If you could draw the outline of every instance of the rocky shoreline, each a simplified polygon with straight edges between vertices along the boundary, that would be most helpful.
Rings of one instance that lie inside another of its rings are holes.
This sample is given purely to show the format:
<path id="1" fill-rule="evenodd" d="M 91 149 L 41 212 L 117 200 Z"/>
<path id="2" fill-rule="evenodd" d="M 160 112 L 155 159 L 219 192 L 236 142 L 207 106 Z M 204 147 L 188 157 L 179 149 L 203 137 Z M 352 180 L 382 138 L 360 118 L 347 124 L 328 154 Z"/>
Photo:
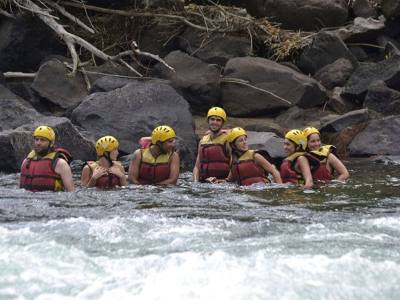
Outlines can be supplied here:
<path id="1" fill-rule="evenodd" d="M 14 18 L 0 13 L 0 101 L 2 108 L 0 119 L 0 148 L 5 158 L 0 163 L 0 172 L 17 172 L 32 143 L 31 131 L 38 125 L 46 124 L 54 128 L 58 137 L 58 145 L 69 148 L 77 161 L 94 160 L 94 141 L 102 135 L 114 135 L 120 140 L 122 155 L 129 155 L 137 148 L 140 137 L 149 135 L 155 126 L 165 124 L 173 127 L 179 136 L 178 145 L 184 170 L 191 170 L 195 159 L 198 138 L 206 129 L 205 114 L 208 108 L 215 105 L 222 106 L 228 113 L 228 127 L 241 126 L 250 132 L 250 146 L 268 150 L 275 157 L 282 157 L 281 144 L 285 130 L 311 125 L 319 128 L 324 142 L 337 145 L 341 157 L 367 157 L 381 155 L 400 156 L 400 2 L 391 0 L 373 1 L 364 0 L 342 1 L 314 0 L 272 1 L 219 1 L 224 5 L 236 5 L 244 17 L 271 18 L 287 30 L 306 30 L 311 43 L 278 60 L 272 55 L 271 42 L 258 46 L 254 36 L 217 32 L 205 33 L 189 25 L 182 25 L 176 33 L 165 23 L 143 29 L 140 36 L 134 36 L 141 51 L 132 53 L 152 53 L 154 57 L 148 55 L 131 57 L 128 63 L 139 70 L 143 76 L 138 76 L 131 69 L 113 61 L 94 60 L 96 64 L 81 65 L 75 75 L 71 75 L 71 60 L 68 56 L 68 49 L 51 29 L 30 13 L 19 12 Z M 133 2 L 141 12 L 159 8 L 159 1 L 87 1 L 87 5 L 96 5 L 110 9 L 134 9 Z M 206 11 L 211 1 L 177 1 L 160 1 L 183 14 L 191 4 Z M 101 13 L 91 12 L 92 20 Z M 163 38 L 170 28 L 167 42 Z"/>

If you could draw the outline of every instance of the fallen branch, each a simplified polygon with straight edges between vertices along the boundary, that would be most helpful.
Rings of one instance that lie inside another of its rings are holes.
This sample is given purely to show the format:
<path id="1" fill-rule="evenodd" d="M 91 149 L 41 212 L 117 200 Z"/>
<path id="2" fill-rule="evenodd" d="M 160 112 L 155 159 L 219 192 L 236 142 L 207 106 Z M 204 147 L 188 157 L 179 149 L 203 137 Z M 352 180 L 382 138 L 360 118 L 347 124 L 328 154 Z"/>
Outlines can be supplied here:
<path id="1" fill-rule="evenodd" d="M 0 15 L 2 15 L 9 18 L 13 18 L 16 19 L 14 18 L 16 17 L 11 14 L 7 12 L 0 8 Z"/>
<path id="2" fill-rule="evenodd" d="M 36 73 L 32 73 L 14 72 L 7 72 L 3 73 L 4 78 L 34 78 L 36 75 Z"/>

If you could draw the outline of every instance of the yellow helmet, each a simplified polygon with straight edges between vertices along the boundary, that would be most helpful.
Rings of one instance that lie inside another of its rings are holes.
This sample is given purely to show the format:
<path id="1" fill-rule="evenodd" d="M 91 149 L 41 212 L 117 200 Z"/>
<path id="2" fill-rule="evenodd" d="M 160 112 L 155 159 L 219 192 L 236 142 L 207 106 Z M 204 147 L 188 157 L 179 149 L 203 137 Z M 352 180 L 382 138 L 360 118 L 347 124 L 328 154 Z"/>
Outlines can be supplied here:
<path id="1" fill-rule="evenodd" d="M 307 128 L 303 129 L 303 133 L 306 139 L 308 139 L 308 137 L 312 134 L 318 133 L 316 134 L 320 135 L 320 133 L 318 129 L 314 127 L 305 127 Z"/>
<path id="2" fill-rule="evenodd" d="M 234 127 L 229 133 L 227 137 L 227 141 L 230 143 L 234 142 L 237 138 L 244 135 L 247 136 L 247 134 L 245 130 L 243 128 L 239 127 Z"/>
<path id="3" fill-rule="evenodd" d="M 211 108 L 210 108 L 207 114 L 207 119 L 212 116 L 216 116 L 222 118 L 226 123 L 227 116 L 225 110 L 219 107 L 213 107 Z"/>
<path id="4" fill-rule="evenodd" d="M 36 128 L 33 133 L 33 137 L 43 137 L 47 139 L 51 142 L 54 142 L 55 140 L 55 134 L 54 130 L 50 127 L 46 126 L 40 126 Z"/>
<path id="5" fill-rule="evenodd" d="M 152 144 L 156 144 L 158 141 L 163 142 L 164 142 L 169 139 L 177 137 L 176 136 L 175 132 L 171 127 L 164 125 L 160 126 L 159 126 L 154 129 L 151 136 L 152 140 Z"/>
<path id="6" fill-rule="evenodd" d="M 96 145 L 96 152 L 99 157 L 104 155 L 105 152 L 110 152 L 118 148 L 119 147 L 119 143 L 117 139 L 115 137 L 111 136 L 105 136 L 97 140 Z"/>
<path id="7" fill-rule="evenodd" d="M 307 140 L 304 135 L 302 131 L 297 129 L 293 129 L 286 133 L 285 138 L 291 141 L 302 148 L 302 150 L 305 150 L 307 145 Z"/>

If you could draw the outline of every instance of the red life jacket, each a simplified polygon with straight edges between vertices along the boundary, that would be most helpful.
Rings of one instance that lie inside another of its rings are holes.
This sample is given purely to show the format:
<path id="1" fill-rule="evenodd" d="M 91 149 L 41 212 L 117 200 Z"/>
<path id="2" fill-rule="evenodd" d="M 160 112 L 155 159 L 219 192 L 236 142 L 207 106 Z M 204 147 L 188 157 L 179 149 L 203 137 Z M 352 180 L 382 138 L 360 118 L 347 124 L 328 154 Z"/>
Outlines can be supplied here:
<path id="1" fill-rule="evenodd" d="M 95 186 L 96 188 L 103 189 L 111 189 L 122 185 L 121 184 L 119 177 L 114 174 L 109 173 L 104 175 L 97 179 Z M 99 166 L 98 162 L 92 161 L 88 161 L 87 164 L 89 167 L 92 173 L 93 173 L 95 169 Z M 116 161 L 113 161 L 113 164 L 115 164 L 121 168 L 123 168 L 120 162 Z"/>
<path id="2" fill-rule="evenodd" d="M 34 192 L 45 191 L 60 191 L 64 190 L 64 188 L 60 175 L 55 172 L 55 167 L 59 158 L 56 152 L 49 152 L 46 156 L 42 157 L 37 156 L 35 151 L 33 149 L 24 161 L 21 167 L 21 172 L 20 187 Z"/>
<path id="3" fill-rule="evenodd" d="M 305 156 L 308 160 L 310 165 L 311 173 L 312 173 L 320 166 L 319 160 L 312 156 L 308 153 L 304 152 L 297 152 L 284 159 L 280 167 L 280 173 L 283 183 L 304 184 L 305 181 L 301 172 L 297 172 L 295 169 L 295 164 L 297 159 L 301 156 Z"/>
<path id="4" fill-rule="evenodd" d="M 170 174 L 170 161 L 173 153 L 161 154 L 155 159 L 151 153 L 150 148 L 141 149 L 141 159 L 139 171 L 139 177 L 138 179 L 141 184 L 155 184 L 163 181 L 169 178 Z"/>
<path id="5" fill-rule="evenodd" d="M 327 165 L 327 160 L 330 153 L 330 152 L 329 148 L 321 148 L 320 150 L 316 151 L 310 151 L 310 155 L 317 159 L 319 161 L 319 165 L 313 169 L 312 170 L 312 176 L 314 181 L 317 181 L 328 182 L 332 180 L 332 173 L 328 170 Z"/>
<path id="6" fill-rule="evenodd" d="M 207 177 L 215 177 L 218 179 L 224 179 L 228 176 L 230 168 L 229 163 L 230 158 L 228 156 L 226 152 L 226 145 L 227 133 L 223 131 L 220 135 L 213 139 L 212 139 L 210 134 L 204 136 L 200 142 L 199 152 L 200 168 L 200 181 L 204 181 Z"/>
<path id="7" fill-rule="evenodd" d="M 262 167 L 258 166 L 254 159 L 254 156 L 256 152 L 255 150 L 249 150 L 244 153 L 235 161 L 232 160 L 231 169 L 233 180 L 240 185 L 250 185 L 256 183 L 262 182 L 264 183 L 268 183 L 267 175 L 265 171 Z"/>

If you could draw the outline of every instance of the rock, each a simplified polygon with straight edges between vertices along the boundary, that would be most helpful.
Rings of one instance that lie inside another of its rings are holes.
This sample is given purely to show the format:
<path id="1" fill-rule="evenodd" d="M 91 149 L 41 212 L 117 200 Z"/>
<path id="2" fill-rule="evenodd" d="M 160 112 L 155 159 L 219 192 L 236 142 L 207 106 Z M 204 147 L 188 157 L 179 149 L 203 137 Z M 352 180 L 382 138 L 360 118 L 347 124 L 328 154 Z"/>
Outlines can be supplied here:
<path id="1" fill-rule="evenodd" d="M 83 127 L 98 138 L 105 135 L 113 135 L 120 141 L 120 153 L 125 154 L 130 153 L 137 148 L 138 142 L 141 137 L 151 135 L 152 130 L 157 126 L 162 125 L 168 125 L 174 128 L 178 136 L 182 138 L 186 146 L 189 150 L 185 157 L 184 152 L 180 153 L 182 156 L 182 166 L 188 167 L 192 167 L 197 151 L 196 137 L 194 133 L 193 122 L 188 103 L 169 85 L 162 81 L 155 80 L 147 82 L 137 80 L 127 84 L 120 88 L 107 92 L 90 94 L 73 112 L 72 117 L 73 122 Z"/>
<path id="2" fill-rule="evenodd" d="M 343 130 L 348 127 L 362 123 L 367 122 L 369 119 L 369 113 L 368 109 L 360 109 L 358 110 L 352 111 L 327 122 L 321 124 L 320 132 L 339 132 Z"/>
<path id="3" fill-rule="evenodd" d="M 320 125 L 312 123 L 319 123 L 317 120 L 329 114 L 329 112 L 323 111 L 318 108 L 304 109 L 294 106 L 278 116 L 274 121 L 283 127 L 285 132 L 291 129 L 297 128 L 301 129 L 305 127 L 310 126 L 318 127 Z"/>
<path id="4" fill-rule="evenodd" d="M 67 118 L 49 117 L 43 117 L 38 119 L 33 123 L 23 125 L 13 130 L 8 130 L 0 132 L 0 151 L 4 151 L 4 159 L 0 161 L 0 171 L 5 172 L 16 172 L 20 170 L 21 163 L 33 147 L 33 139 L 32 134 L 35 128 L 41 125 L 47 125 L 53 128 L 56 133 L 56 145 L 64 147 L 70 151 L 74 159 L 88 160 L 92 160 L 96 158 L 94 143 L 83 137 Z"/>
<path id="5" fill-rule="evenodd" d="M 286 157 L 285 153 L 283 150 L 283 143 L 284 139 L 279 137 L 273 132 L 261 132 L 247 131 L 248 137 L 247 141 L 250 148 L 251 149 L 263 150 L 267 151 L 272 158 L 275 165 L 279 165 L 281 160 Z"/>
<path id="6" fill-rule="evenodd" d="M 313 30 L 324 27 L 330 27 L 343 25 L 346 21 L 348 16 L 348 8 L 347 1 L 343 0 L 293 0 L 289 1 L 285 0 L 246 0 L 246 6 L 250 14 L 259 17 L 266 17 L 275 22 L 281 23 L 284 28 L 294 29 Z"/>
<path id="7" fill-rule="evenodd" d="M 341 39 L 333 33 L 325 32 L 319 32 L 316 36 L 312 44 L 309 48 L 306 48 L 300 56 L 296 64 L 305 74 L 313 74 L 323 67 L 334 62 L 339 59 L 342 58 L 349 60 L 354 66 L 357 66 L 357 62 L 355 58 L 349 50 Z"/>
<path id="8" fill-rule="evenodd" d="M 328 89 L 332 89 L 335 87 L 340 87 L 344 85 L 350 76 L 354 69 L 353 64 L 349 60 L 344 58 L 340 58 L 334 62 L 323 67 L 315 73 L 314 78 L 320 82 L 324 87 Z"/>
<path id="9" fill-rule="evenodd" d="M 264 114 L 274 114 L 283 109 L 296 105 L 303 108 L 308 108 L 324 104 L 327 98 L 325 90 L 316 80 L 297 72 L 292 69 L 267 59 L 255 57 L 246 57 L 244 58 L 235 58 L 228 61 L 224 71 L 224 77 L 221 84 L 222 92 L 222 99 L 221 104 L 227 111 L 229 115 L 236 116 L 248 116 Z"/>
<path id="10" fill-rule="evenodd" d="M 333 111 L 339 114 L 343 114 L 351 111 L 356 109 L 356 105 L 353 102 L 349 101 L 341 96 L 342 93 L 344 89 L 343 87 L 335 87 L 329 95 L 329 99 L 327 107 Z"/>
<path id="11" fill-rule="evenodd" d="M 390 165 L 400 165 L 400 156 L 380 156 L 382 155 L 375 157 L 372 160 L 372 162 L 379 164 Z"/>
<path id="12" fill-rule="evenodd" d="M 393 19 L 399 16 L 400 16 L 400 2 L 397 0 L 383 0 L 381 5 L 384 16 L 389 19 Z"/>
<path id="13" fill-rule="evenodd" d="M 165 62 L 176 70 L 172 71 L 160 63 L 155 66 L 152 73 L 153 76 L 163 78 L 169 80 L 174 88 L 189 102 L 192 111 L 197 112 L 206 112 L 210 107 L 215 106 L 220 99 L 220 88 L 219 84 L 220 76 L 220 70 L 214 65 L 209 65 L 194 57 L 180 51 L 175 51 L 164 57 Z"/>
<path id="14" fill-rule="evenodd" d="M 352 3 L 352 8 L 354 16 L 359 17 L 367 18 L 371 17 L 373 18 L 377 16 L 377 12 L 373 6 L 372 6 L 368 0 L 354 0 Z"/>
<path id="15" fill-rule="evenodd" d="M 181 50 L 193 56 L 194 56 L 207 63 L 221 65 L 219 66 L 224 66 L 228 60 L 237 57 L 242 57 L 251 55 L 252 51 L 250 42 L 247 38 L 217 33 L 210 34 L 210 36 L 204 36 L 203 32 L 200 33 L 192 29 L 187 29 L 182 35 L 178 37 L 178 45 Z"/>
<path id="16" fill-rule="evenodd" d="M 137 75 L 125 67 L 115 63 L 111 61 L 108 61 L 103 64 L 98 66 L 89 66 L 85 67 L 86 74 L 92 88 L 95 81 L 103 77 L 117 75 L 116 78 L 124 79 L 128 79 L 120 76 L 124 76 L 128 76 L 126 77 L 132 76 L 136 77 Z"/>
<path id="17" fill-rule="evenodd" d="M 357 67 L 347 82 L 344 89 L 343 95 L 349 97 L 349 98 L 362 103 L 366 93 L 371 83 L 378 80 L 384 81 L 387 86 L 396 90 L 400 89 L 400 56 L 394 56 L 387 59 L 377 63 L 370 63 L 361 65 Z"/>
<path id="18" fill-rule="evenodd" d="M 10 129 L 14 129 L 24 124 L 33 122 L 41 116 L 30 104 L 16 95 L 0 84 L 0 105 L 2 109 L 0 116 L 0 131 Z"/>
<path id="19" fill-rule="evenodd" d="M 375 111 L 381 113 L 385 115 L 393 115 L 400 114 L 400 92 L 389 88 L 382 81 L 378 81 L 371 84 L 369 88 L 363 104 L 363 107 L 374 110 Z"/>
<path id="20" fill-rule="evenodd" d="M 25 15 L 21 14 L 16 19 L 6 18 L 1 22 L 0 31 L 0 70 L 3 72 L 13 71 L 18 72 L 36 72 L 40 65 L 40 62 L 47 56 L 51 54 L 58 54 L 65 53 L 66 47 L 60 41 L 56 34 L 37 17 L 30 13 Z"/>
<path id="21" fill-rule="evenodd" d="M 372 120 L 367 127 L 355 137 L 349 146 L 350 156 L 355 156 L 387 155 L 400 155 L 400 149 L 399 145 L 400 141 L 400 116 L 389 116 L 391 117 L 386 117 L 380 120 Z"/>
<path id="22" fill-rule="evenodd" d="M 61 61 L 52 59 L 41 66 L 32 84 L 32 89 L 39 95 L 47 101 L 60 108 L 63 110 L 70 110 L 76 107 L 88 93 L 86 87 L 83 77 L 78 73 L 73 77 L 68 75 L 68 70 Z"/>
<path id="23" fill-rule="evenodd" d="M 348 48 L 353 56 L 360 62 L 367 61 L 369 58 L 368 54 L 366 52 L 362 47 L 358 46 L 349 46 Z"/>
<path id="24" fill-rule="evenodd" d="M 379 35 L 382 34 L 385 28 L 385 19 L 382 15 L 377 19 L 356 17 L 353 21 L 353 24 L 345 27 L 339 28 L 336 32 L 339 37 L 344 41 L 348 43 L 369 43 L 376 40 Z"/>

